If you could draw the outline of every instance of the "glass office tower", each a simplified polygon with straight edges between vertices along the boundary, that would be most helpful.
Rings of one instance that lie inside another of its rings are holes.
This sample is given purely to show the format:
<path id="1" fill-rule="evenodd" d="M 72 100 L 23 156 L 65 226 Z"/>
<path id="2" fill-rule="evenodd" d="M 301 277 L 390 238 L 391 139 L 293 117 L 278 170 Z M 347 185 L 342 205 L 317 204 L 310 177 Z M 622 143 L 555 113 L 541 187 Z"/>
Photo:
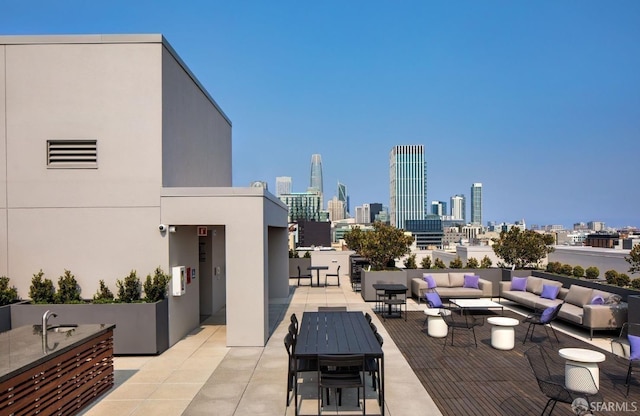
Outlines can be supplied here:
<path id="1" fill-rule="evenodd" d="M 322 194 L 323 192 L 322 163 L 321 156 L 320 154 L 313 154 L 311 160 L 310 184 L 309 188 L 318 191 Z"/>
<path id="2" fill-rule="evenodd" d="M 427 212 L 427 182 L 425 154 L 423 145 L 403 145 L 394 146 L 390 153 L 390 223 L 397 228 L 404 229 L 406 220 L 424 220 Z"/>
<path id="3" fill-rule="evenodd" d="M 473 183 L 471 187 L 471 224 L 482 225 L 482 183 Z"/>
<path id="4" fill-rule="evenodd" d="M 338 200 L 343 202 L 344 210 L 344 214 L 343 218 L 347 218 L 350 213 L 349 201 L 349 197 L 347 193 L 347 188 L 345 184 L 341 183 L 338 180 L 337 186 L 338 196 L 337 194 Z"/>

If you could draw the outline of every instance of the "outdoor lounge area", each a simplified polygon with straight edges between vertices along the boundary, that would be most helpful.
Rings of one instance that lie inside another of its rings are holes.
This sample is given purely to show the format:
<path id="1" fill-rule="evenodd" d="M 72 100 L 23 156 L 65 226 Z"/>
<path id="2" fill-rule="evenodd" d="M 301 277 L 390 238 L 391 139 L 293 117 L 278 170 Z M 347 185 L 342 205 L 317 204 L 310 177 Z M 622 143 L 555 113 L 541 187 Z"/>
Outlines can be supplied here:
<path id="1" fill-rule="evenodd" d="M 502 316 L 500 310 L 473 312 L 486 322 L 476 328 L 477 349 L 464 333 L 456 334 L 453 346 L 449 343 L 443 351 L 444 338 L 429 337 L 425 323 L 424 303 L 418 305 L 412 298 L 407 301 L 407 319 L 384 319 L 372 310 L 374 303 L 368 303 L 348 285 L 324 287 L 297 286 L 292 283 L 290 298 L 270 305 L 270 339 L 265 347 L 225 347 L 224 312 L 209 318 L 195 331 L 161 355 L 154 357 L 116 357 L 114 361 L 116 386 L 83 414 L 95 416 L 116 414 L 129 415 L 157 414 L 168 415 L 295 415 L 294 401 L 287 407 L 287 354 L 284 344 L 292 312 L 301 318 L 305 312 L 318 312 L 319 307 L 345 306 L 349 312 L 369 313 L 383 341 L 385 380 L 384 415 L 477 415 L 482 414 L 539 415 L 548 400 L 540 391 L 523 352 L 537 344 L 554 349 L 576 347 L 592 349 L 604 353 L 606 360 L 600 363 L 600 392 L 603 400 L 629 406 L 640 391 L 640 382 L 637 375 L 632 376 L 629 397 L 625 397 L 627 365 L 610 354 L 610 339 L 618 335 L 614 332 L 600 332 L 590 343 L 588 331 L 562 322 L 554 324 L 560 343 L 547 340 L 545 330 L 537 327 L 532 341 L 521 344 L 528 326 L 521 323 L 515 327 L 515 347 L 511 350 L 499 350 L 491 347 L 491 325 L 485 321 L 492 316 Z M 299 415 L 314 415 L 318 413 L 316 373 L 308 373 L 299 378 Z M 336 409 L 333 393 L 322 414 L 362 414 L 362 408 L 357 406 L 356 389 L 348 389 L 343 392 L 342 405 Z M 365 379 L 366 414 L 381 414 L 370 376 Z M 507 305 L 503 317 L 513 317 L 521 321 L 528 310 L 515 308 L 524 315 L 519 315 Z M 559 403 L 552 412 L 556 415 L 572 415 L 570 405 Z M 608 411 L 595 414 L 631 414 L 619 411 Z"/>

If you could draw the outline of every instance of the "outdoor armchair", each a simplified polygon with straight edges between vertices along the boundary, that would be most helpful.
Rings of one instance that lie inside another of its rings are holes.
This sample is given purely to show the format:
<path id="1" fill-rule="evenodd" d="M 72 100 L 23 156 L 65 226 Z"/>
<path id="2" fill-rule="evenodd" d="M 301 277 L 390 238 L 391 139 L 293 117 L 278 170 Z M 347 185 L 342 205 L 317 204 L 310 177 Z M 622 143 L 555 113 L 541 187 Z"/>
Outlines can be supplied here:
<path id="1" fill-rule="evenodd" d="M 640 365 L 640 323 L 627 323 L 623 324 L 623 325 L 619 336 L 611 341 L 612 352 L 620 359 L 624 361 L 628 366 L 625 382 L 626 390 L 626 394 L 628 397 L 633 367 Z"/>

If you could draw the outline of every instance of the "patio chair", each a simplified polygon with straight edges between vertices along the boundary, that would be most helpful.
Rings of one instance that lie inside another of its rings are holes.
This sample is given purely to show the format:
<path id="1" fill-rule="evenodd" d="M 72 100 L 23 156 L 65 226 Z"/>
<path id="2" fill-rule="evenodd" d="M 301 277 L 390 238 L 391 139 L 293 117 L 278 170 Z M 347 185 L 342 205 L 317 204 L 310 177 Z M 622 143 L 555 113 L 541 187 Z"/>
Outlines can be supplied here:
<path id="1" fill-rule="evenodd" d="M 290 393 L 294 393 L 296 410 L 298 406 L 297 383 L 298 374 L 305 372 L 316 372 L 318 368 L 317 360 L 303 359 L 295 359 L 293 356 L 293 349 L 295 345 L 295 341 L 291 333 L 287 333 L 284 339 L 284 343 L 288 356 L 287 389 L 286 406 L 288 407 L 290 403 Z"/>
<path id="2" fill-rule="evenodd" d="M 362 388 L 362 407 L 363 415 L 367 414 L 366 413 L 365 386 L 363 374 L 365 370 L 365 362 L 364 355 L 359 354 L 353 355 L 322 355 L 318 356 L 318 414 L 321 414 L 323 403 L 322 389 L 334 390 L 337 396 L 336 405 L 336 413 L 338 410 L 338 406 L 342 404 L 342 390 L 348 388 L 356 388 L 358 393 L 357 399 L 360 406 L 360 388 Z"/>
<path id="3" fill-rule="evenodd" d="M 290 317 L 290 322 L 294 324 L 296 329 L 296 333 L 298 332 L 299 322 L 295 313 L 292 313 Z"/>
<path id="4" fill-rule="evenodd" d="M 539 325 L 544 328 L 548 338 L 551 344 L 551 339 L 547 330 L 547 326 L 551 328 L 556 340 L 559 345 L 559 340 L 555 331 L 551 323 L 557 316 L 564 302 L 554 307 L 549 307 L 541 311 L 535 311 L 524 319 L 522 323 L 529 323 L 523 342 L 524 345 L 528 336 L 533 343 L 533 334 L 536 326 Z M 529 336 L 529 331 L 531 332 Z"/>
<path id="5" fill-rule="evenodd" d="M 471 315 L 465 314 L 459 314 L 443 310 L 440 310 L 440 315 L 451 332 L 451 344 L 453 347 L 454 341 L 454 333 L 456 329 L 466 330 L 469 337 L 469 333 L 473 334 L 475 347 L 477 348 L 477 341 L 475 333 L 475 327 L 484 325 L 484 319 L 479 319 Z M 447 342 L 447 337 L 445 337 L 445 341 L 443 346 L 443 350 L 445 349 Z"/>
<path id="6" fill-rule="evenodd" d="M 625 382 L 626 390 L 626 396 L 628 396 L 629 392 L 632 374 L 634 365 L 637 366 L 640 364 L 640 323 L 623 323 L 621 331 L 618 338 L 612 340 L 611 343 L 612 352 L 616 355 L 617 358 L 623 360 L 628 366 Z M 634 342 L 634 346 L 633 351 L 630 343 Z"/>
<path id="7" fill-rule="evenodd" d="M 327 286 L 327 278 L 330 277 L 336 277 L 337 279 L 337 285 L 340 286 L 340 265 L 338 265 L 336 273 L 329 273 L 325 274 L 325 286 Z"/>
<path id="8" fill-rule="evenodd" d="M 297 285 L 300 286 L 300 279 L 309 279 L 310 283 L 311 286 L 312 284 L 312 274 L 302 274 L 302 272 L 300 266 L 297 266 L 298 272 L 298 280 Z"/>
<path id="9" fill-rule="evenodd" d="M 372 379 L 372 386 L 374 391 L 380 391 L 380 385 L 379 370 L 380 366 L 379 363 L 379 359 L 373 358 L 366 358 L 365 363 L 365 370 L 371 375 Z M 383 338 L 380 334 L 376 332 L 375 335 L 378 342 L 382 348 L 384 342 Z M 379 395 L 378 401 L 381 402 L 381 398 Z"/>
<path id="10" fill-rule="evenodd" d="M 536 345 L 529 349 L 524 353 L 533 372 L 540 390 L 548 399 L 546 404 L 541 413 L 542 416 L 548 408 L 549 411 L 547 415 L 551 415 L 557 402 L 568 403 L 574 407 L 580 404 L 579 398 L 583 398 L 585 409 L 580 410 L 588 411 L 590 407 L 590 403 L 594 397 L 599 397 L 598 390 L 590 372 L 588 368 L 567 364 L 572 376 L 582 380 L 582 385 L 580 389 L 591 393 L 578 392 L 570 390 L 564 385 L 566 367 L 564 363 L 553 357 L 548 350 L 540 346 Z"/>

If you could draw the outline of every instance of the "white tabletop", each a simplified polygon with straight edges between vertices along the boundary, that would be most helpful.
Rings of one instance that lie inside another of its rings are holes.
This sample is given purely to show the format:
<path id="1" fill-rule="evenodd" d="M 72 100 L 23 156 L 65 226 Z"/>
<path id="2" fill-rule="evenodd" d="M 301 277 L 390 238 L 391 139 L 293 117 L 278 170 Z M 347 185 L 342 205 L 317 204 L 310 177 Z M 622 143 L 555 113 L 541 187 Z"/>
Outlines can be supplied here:
<path id="1" fill-rule="evenodd" d="M 442 311 L 446 315 L 450 315 L 451 312 L 450 311 L 446 309 L 434 308 L 426 308 L 424 311 L 425 315 L 430 316 L 440 316 L 440 312 Z"/>
<path id="2" fill-rule="evenodd" d="M 489 324 L 500 326 L 516 326 L 520 323 L 517 319 L 506 317 L 490 317 L 486 319 Z"/>
<path id="3" fill-rule="evenodd" d="M 559 350 L 559 354 L 561 357 L 572 361 L 588 363 L 596 363 L 605 361 L 605 355 L 600 352 L 592 350 L 579 348 L 564 348 Z"/>
<path id="4" fill-rule="evenodd" d="M 471 298 L 469 299 L 450 299 L 450 302 L 455 304 L 463 308 L 478 308 L 493 307 L 502 308 L 502 305 L 493 301 L 488 298 Z"/>

